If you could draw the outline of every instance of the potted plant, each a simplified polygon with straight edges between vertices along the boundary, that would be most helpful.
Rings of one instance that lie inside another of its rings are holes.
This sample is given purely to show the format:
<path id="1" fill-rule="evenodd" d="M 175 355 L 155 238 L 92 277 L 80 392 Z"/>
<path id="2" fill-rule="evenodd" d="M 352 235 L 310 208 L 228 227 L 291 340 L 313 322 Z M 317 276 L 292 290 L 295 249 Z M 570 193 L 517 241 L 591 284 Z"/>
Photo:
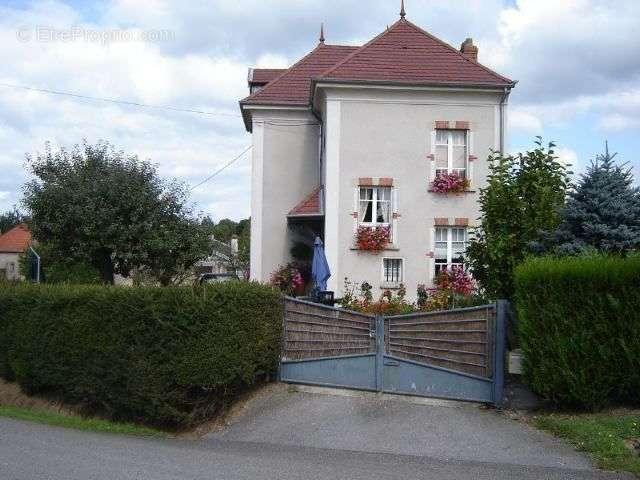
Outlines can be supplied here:
<path id="1" fill-rule="evenodd" d="M 386 226 L 373 227 L 359 226 L 356 233 L 355 243 L 357 248 L 361 250 L 369 251 L 373 253 L 377 253 L 385 249 L 390 242 L 390 228 Z"/>
<path id="2" fill-rule="evenodd" d="M 461 193 L 469 189 L 470 185 L 470 181 L 460 175 L 456 172 L 449 173 L 442 173 L 437 175 L 431 185 L 431 190 L 436 193 Z"/>

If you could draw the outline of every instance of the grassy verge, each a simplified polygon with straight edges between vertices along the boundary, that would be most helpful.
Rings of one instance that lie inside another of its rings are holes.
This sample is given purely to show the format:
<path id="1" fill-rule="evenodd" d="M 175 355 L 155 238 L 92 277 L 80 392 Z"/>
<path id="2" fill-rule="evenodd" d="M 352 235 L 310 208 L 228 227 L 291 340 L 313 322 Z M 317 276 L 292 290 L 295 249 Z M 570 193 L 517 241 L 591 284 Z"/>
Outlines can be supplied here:
<path id="1" fill-rule="evenodd" d="M 537 427 L 548 431 L 571 442 L 579 450 L 588 453 L 600 469 L 631 472 L 640 477 L 640 457 L 625 444 L 633 439 L 640 440 L 640 415 L 619 415 L 602 413 L 604 414 L 565 415 L 555 414 L 544 415 L 535 417 L 534 422 Z"/>
<path id="2" fill-rule="evenodd" d="M 65 415 L 53 413 L 42 410 L 11 406 L 4 406 L 0 405 L 0 416 L 16 419 L 75 429 L 88 431 L 103 432 L 126 435 L 144 436 L 151 437 L 167 437 L 168 434 L 159 430 L 132 424 L 112 422 L 106 420 Z"/>

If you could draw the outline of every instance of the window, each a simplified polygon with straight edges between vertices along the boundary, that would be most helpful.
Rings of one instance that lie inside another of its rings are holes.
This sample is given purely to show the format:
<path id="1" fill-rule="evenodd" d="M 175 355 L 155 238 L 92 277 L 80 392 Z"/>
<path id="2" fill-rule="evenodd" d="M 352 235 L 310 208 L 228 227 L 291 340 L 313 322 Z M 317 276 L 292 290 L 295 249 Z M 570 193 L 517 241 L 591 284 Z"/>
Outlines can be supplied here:
<path id="1" fill-rule="evenodd" d="M 383 258 L 383 282 L 388 284 L 390 283 L 395 284 L 400 284 L 403 280 L 403 260 L 396 258 Z"/>
<path id="2" fill-rule="evenodd" d="M 448 130 L 438 129 L 436 133 L 435 151 L 436 175 L 457 172 L 461 177 L 466 178 L 467 174 L 467 160 L 468 156 L 467 137 L 467 130 Z"/>
<path id="3" fill-rule="evenodd" d="M 435 271 L 436 275 L 444 269 L 450 269 L 453 267 L 464 267 L 464 255 L 467 244 L 467 232 L 466 228 L 459 228 L 437 227 L 435 231 Z"/>
<path id="4" fill-rule="evenodd" d="M 391 187 L 360 187 L 359 192 L 359 223 L 365 226 L 389 226 L 391 221 Z"/>

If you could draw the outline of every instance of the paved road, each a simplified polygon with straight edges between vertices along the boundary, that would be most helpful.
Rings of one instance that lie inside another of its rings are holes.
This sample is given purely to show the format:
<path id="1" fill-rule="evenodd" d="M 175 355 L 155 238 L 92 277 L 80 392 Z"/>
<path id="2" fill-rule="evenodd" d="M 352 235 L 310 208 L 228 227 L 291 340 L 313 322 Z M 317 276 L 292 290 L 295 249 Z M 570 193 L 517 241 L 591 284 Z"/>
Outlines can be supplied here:
<path id="1" fill-rule="evenodd" d="M 357 415 L 360 422 L 368 422 L 380 428 L 376 401 L 386 402 L 379 399 L 322 396 L 309 394 L 284 394 L 282 389 L 276 389 L 250 403 L 246 409 L 226 431 L 199 441 L 149 439 L 84 432 L 0 418 L 0 480 L 122 480 L 279 479 L 283 480 L 296 479 L 368 479 L 492 480 L 513 479 L 608 479 L 629 477 L 591 470 L 583 457 L 572 458 L 560 445 L 551 463 L 564 459 L 564 466 L 542 466 L 539 456 L 539 446 L 531 446 L 535 452 L 526 465 L 516 463 L 528 455 L 512 450 L 512 462 L 470 460 L 483 455 L 468 453 L 474 441 L 465 443 L 460 437 L 460 448 L 443 455 L 437 455 L 438 448 L 421 446 L 419 452 L 410 455 L 389 451 L 384 453 L 368 451 L 379 446 L 380 438 L 374 438 L 370 446 L 367 437 L 360 437 L 358 449 L 344 449 L 359 439 L 348 435 L 345 441 L 322 447 L 309 445 L 314 443 L 323 444 L 331 439 L 331 432 L 345 433 L 333 423 L 337 414 L 330 415 L 333 408 L 343 408 L 343 416 Z M 292 410 L 283 413 L 313 421 L 299 421 L 299 427 L 316 422 L 312 410 L 324 405 L 325 409 L 315 415 L 328 415 L 331 422 L 313 426 L 319 433 L 317 440 L 300 439 L 298 431 L 289 440 L 275 430 L 270 438 L 262 437 L 267 431 L 268 420 L 259 423 L 256 414 L 261 410 L 267 418 L 275 419 L 274 401 L 293 406 L 300 402 L 307 406 L 307 411 Z M 432 416 L 428 420 L 448 421 L 460 415 L 468 419 L 471 414 L 463 408 L 422 406 L 422 413 Z M 397 401 L 392 406 L 387 403 L 387 409 L 402 411 L 401 416 L 411 420 L 412 407 Z M 434 426 L 434 437 L 448 443 L 448 434 Z M 417 426 L 407 426 L 409 442 L 415 442 Z M 247 430 L 249 424 L 254 424 L 256 431 Z M 361 407 L 360 414 L 354 410 L 354 405 Z M 439 413 L 429 414 L 434 409 Z"/>
<path id="2" fill-rule="evenodd" d="M 154 440 L 90 433 L 4 419 L 0 419 L 0 479 L 5 480 L 126 480 L 274 479 L 352 479 L 356 480 L 399 479 L 459 480 L 506 479 L 596 479 L 623 478 L 606 474 L 580 470 L 555 469 L 474 462 L 446 461 L 431 458 L 388 454 L 378 454 L 250 442 Z"/>

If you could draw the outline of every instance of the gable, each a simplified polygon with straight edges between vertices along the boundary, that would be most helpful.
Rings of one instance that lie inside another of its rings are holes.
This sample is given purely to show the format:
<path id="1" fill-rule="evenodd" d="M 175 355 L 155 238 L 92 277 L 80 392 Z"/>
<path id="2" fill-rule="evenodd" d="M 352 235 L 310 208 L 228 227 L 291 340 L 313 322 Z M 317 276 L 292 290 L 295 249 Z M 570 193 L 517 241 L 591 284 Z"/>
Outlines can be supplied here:
<path id="1" fill-rule="evenodd" d="M 409 84 L 439 84 L 468 86 L 472 85 L 487 86 L 513 86 L 513 81 L 496 73 L 480 64 L 468 58 L 456 49 L 423 30 L 405 19 L 401 19 L 387 30 L 321 74 L 319 80 L 325 80 L 404 83 Z"/>

